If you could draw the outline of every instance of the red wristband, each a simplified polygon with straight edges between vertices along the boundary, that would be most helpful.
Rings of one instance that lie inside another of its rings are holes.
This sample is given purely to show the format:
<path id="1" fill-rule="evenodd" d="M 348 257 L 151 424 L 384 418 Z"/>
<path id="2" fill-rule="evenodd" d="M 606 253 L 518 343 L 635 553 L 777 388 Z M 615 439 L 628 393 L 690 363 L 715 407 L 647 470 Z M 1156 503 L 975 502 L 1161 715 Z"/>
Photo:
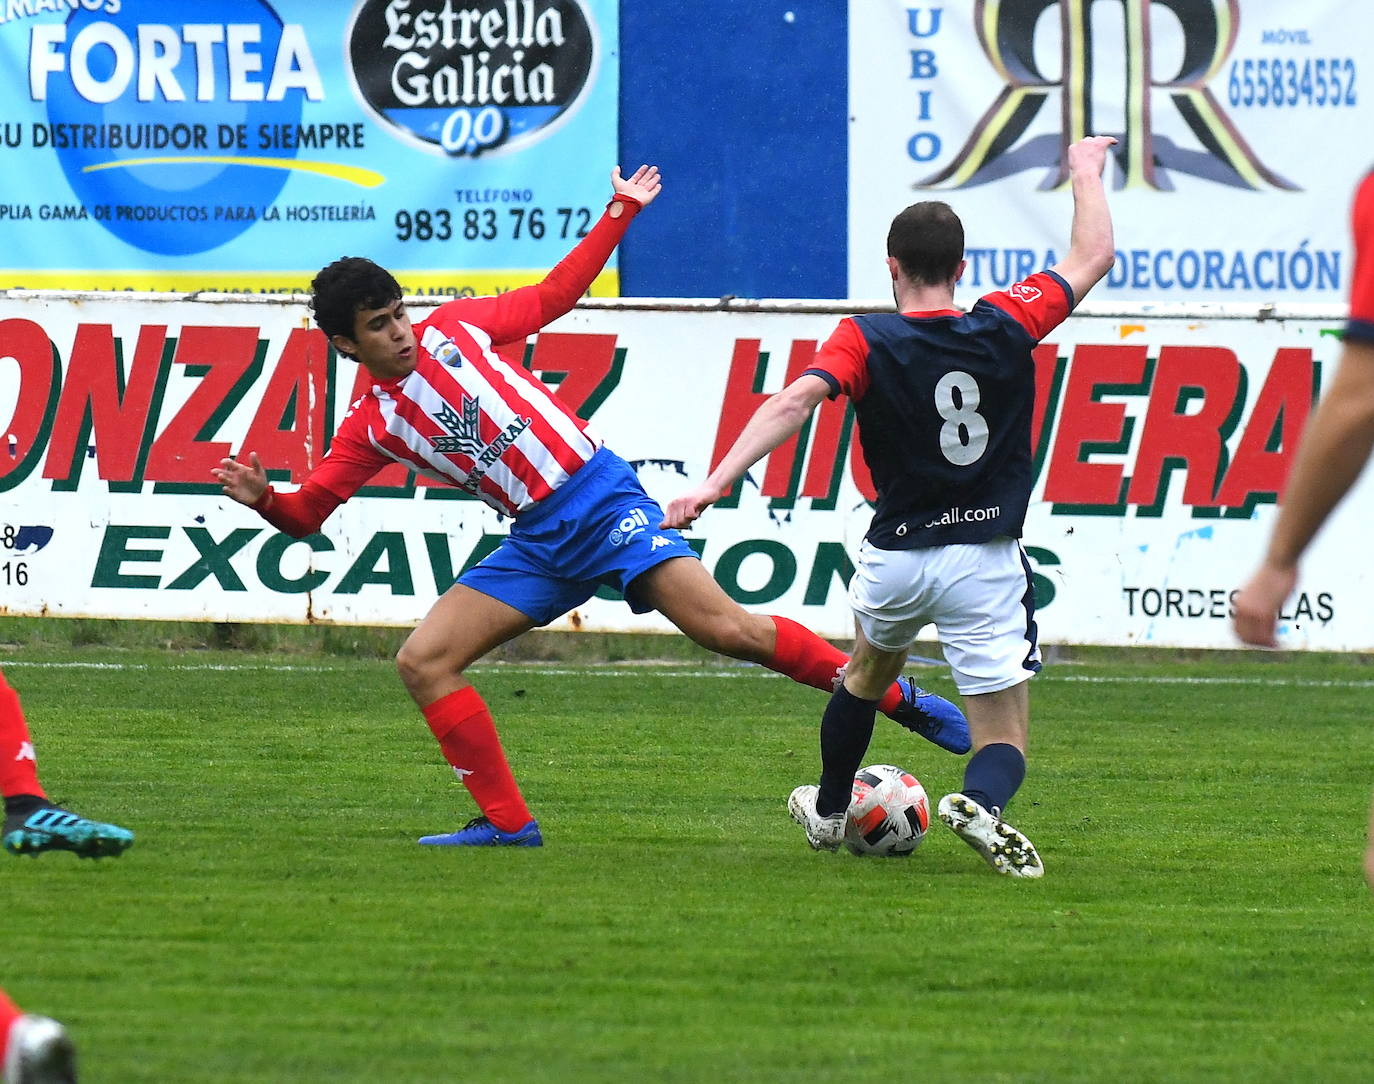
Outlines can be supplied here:
<path id="1" fill-rule="evenodd" d="M 607 210 L 612 218 L 619 218 L 624 213 L 613 210 L 615 204 L 619 203 L 631 209 L 631 215 L 644 207 L 642 203 L 633 197 L 622 193 L 616 193 L 607 204 Z"/>
<path id="2" fill-rule="evenodd" d="M 258 512 L 264 512 L 270 507 L 275 495 L 274 488 L 269 484 L 259 498 L 252 503 L 249 507 Z"/>

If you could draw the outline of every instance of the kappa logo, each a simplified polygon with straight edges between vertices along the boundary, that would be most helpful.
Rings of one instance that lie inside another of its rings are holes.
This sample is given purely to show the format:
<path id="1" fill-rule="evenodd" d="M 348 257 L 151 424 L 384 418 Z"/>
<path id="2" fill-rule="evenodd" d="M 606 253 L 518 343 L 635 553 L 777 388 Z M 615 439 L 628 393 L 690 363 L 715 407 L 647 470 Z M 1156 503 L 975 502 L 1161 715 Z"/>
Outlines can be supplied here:
<path id="1" fill-rule="evenodd" d="M 661 548 L 672 545 L 671 540 L 661 535 L 655 535 L 651 544 L 651 552 Z"/>
<path id="2" fill-rule="evenodd" d="M 1039 299 L 1042 295 L 1042 291 L 1038 288 L 1023 282 L 1018 282 L 1011 287 L 1009 292 L 1012 297 L 1023 302 L 1030 303 Z"/>
<path id="3" fill-rule="evenodd" d="M 20 745 L 15 759 L 15 762 L 25 760 L 37 762 L 34 747 L 31 741 L 22 741 Z"/>
<path id="4" fill-rule="evenodd" d="M 474 774 L 474 770 L 465 769 L 457 766 L 453 766 L 453 769 L 458 779 L 461 781 L 467 776 Z"/>
<path id="5" fill-rule="evenodd" d="M 646 512 L 642 509 L 637 508 L 620 520 L 616 527 L 612 529 L 608 537 L 611 544 L 618 546 L 629 541 L 638 535 L 648 529 L 650 521 Z"/>

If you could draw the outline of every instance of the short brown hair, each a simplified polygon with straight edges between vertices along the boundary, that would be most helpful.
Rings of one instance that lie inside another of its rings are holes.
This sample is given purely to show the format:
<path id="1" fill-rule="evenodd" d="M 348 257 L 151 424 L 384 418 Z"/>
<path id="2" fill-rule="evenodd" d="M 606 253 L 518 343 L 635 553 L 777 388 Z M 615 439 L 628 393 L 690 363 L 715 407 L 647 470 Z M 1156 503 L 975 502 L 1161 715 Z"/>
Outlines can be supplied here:
<path id="1" fill-rule="evenodd" d="M 940 201 L 924 201 L 909 206 L 893 218 L 887 238 L 887 253 L 896 260 L 904 275 L 916 285 L 941 285 L 954 279 L 964 254 L 964 234 L 961 221 L 949 205 Z"/>

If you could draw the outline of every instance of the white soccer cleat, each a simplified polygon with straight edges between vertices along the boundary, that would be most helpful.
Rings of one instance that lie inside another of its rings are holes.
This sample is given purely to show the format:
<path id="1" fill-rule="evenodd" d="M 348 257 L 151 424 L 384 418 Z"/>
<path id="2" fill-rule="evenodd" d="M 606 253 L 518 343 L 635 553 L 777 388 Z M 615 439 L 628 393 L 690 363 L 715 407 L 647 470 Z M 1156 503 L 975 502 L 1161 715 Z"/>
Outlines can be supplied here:
<path id="1" fill-rule="evenodd" d="M 74 1046 L 61 1024 L 49 1018 L 35 1015 L 21 1015 L 11 1025 L 3 1066 L 3 1081 L 7 1084 L 73 1084 L 76 1079 Z"/>
<path id="2" fill-rule="evenodd" d="M 946 825 L 982 856 L 998 873 L 1019 878 L 1036 878 L 1043 875 L 1044 868 L 1034 846 L 1024 834 L 962 793 L 952 793 L 942 798 L 938 807 L 938 816 Z"/>
<path id="3" fill-rule="evenodd" d="M 815 850 L 837 851 L 844 839 L 845 811 L 827 816 L 820 816 L 815 809 L 819 788 L 815 785 L 803 785 L 794 789 L 789 798 L 788 811 L 794 821 L 804 827 L 810 847 Z"/>

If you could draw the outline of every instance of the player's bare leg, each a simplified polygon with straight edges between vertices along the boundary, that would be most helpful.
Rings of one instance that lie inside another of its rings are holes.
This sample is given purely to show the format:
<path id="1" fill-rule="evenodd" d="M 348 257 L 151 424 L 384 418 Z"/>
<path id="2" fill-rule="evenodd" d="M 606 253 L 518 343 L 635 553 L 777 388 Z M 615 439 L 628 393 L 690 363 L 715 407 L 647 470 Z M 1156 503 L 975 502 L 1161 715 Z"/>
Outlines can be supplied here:
<path id="1" fill-rule="evenodd" d="M 1028 682 L 992 693 L 965 696 L 965 705 L 975 751 L 966 768 L 963 791 L 944 795 L 938 806 L 939 818 L 1001 874 L 1029 879 L 1044 875 L 1044 866 L 1030 839 L 1003 819 L 1002 812 L 1024 776 L 1029 720 Z"/>
<path id="2" fill-rule="evenodd" d="M 456 584 L 446 591 L 405 641 L 397 655 L 396 662 L 402 680 L 415 702 L 422 708 L 451 693 L 470 685 L 465 670 L 489 652 L 534 627 L 533 622 L 524 614 L 505 603 L 460 584 Z"/>
<path id="3" fill-rule="evenodd" d="M 831 693 L 848 662 L 845 654 L 799 624 L 783 618 L 749 612 L 731 599 L 697 559 L 676 557 L 650 569 L 635 580 L 635 587 L 644 599 L 696 643 L 719 654 L 763 665 L 806 685 Z M 927 692 L 905 677 L 890 683 L 879 698 L 879 710 L 901 725 L 952 752 L 961 754 L 968 751 L 968 728 L 962 712 L 949 701 Z"/>

